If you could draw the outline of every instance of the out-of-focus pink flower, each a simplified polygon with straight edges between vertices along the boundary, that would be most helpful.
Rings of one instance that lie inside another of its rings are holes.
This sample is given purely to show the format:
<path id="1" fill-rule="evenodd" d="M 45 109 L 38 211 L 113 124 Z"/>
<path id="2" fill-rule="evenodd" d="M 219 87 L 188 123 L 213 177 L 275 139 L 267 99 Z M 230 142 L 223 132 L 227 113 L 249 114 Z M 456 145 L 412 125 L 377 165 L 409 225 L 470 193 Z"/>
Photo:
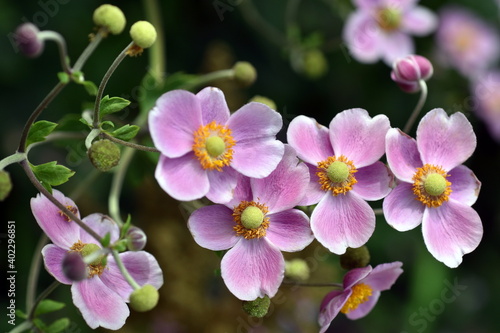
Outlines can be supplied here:
<path id="1" fill-rule="evenodd" d="M 472 82 L 471 86 L 475 109 L 474 110 L 479 118 L 483 120 L 489 130 L 491 136 L 500 144 L 500 71 L 496 70 L 487 72 L 479 76 Z"/>
<path id="2" fill-rule="evenodd" d="M 382 58 L 390 66 L 398 58 L 414 53 L 414 44 L 410 35 L 422 36 L 430 33 L 437 27 L 437 19 L 435 14 L 428 9 L 417 5 L 418 0 L 352 0 L 358 9 L 349 16 L 343 31 L 343 37 L 353 57 L 357 60 L 364 63 L 373 63 Z"/>

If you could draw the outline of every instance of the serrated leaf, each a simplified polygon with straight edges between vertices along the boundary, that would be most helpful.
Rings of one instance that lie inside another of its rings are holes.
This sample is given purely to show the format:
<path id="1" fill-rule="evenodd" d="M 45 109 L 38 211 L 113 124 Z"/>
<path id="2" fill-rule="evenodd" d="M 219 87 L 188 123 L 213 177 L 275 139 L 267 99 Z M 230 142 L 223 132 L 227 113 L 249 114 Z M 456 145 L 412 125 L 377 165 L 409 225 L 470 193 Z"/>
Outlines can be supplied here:
<path id="1" fill-rule="evenodd" d="M 36 165 L 31 165 L 31 168 L 37 178 L 41 183 L 45 187 L 48 189 L 52 186 L 57 186 L 62 184 L 68 181 L 70 177 L 76 173 L 63 165 L 58 165 L 56 161 L 52 161 L 47 163 L 35 166 Z M 47 188 L 48 184 L 49 188 Z"/>
<path id="2" fill-rule="evenodd" d="M 65 307 L 65 303 L 59 302 L 49 299 L 45 299 L 41 301 L 40 302 L 35 311 L 35 317 L 37 317 L 40 315 L 47 313 L 53 312 L 61 309 Z"/>
<path id="3" fill-rule="evenodd" d="M 100 116 L 101 118 L 105 116 L 106 115 L 117 112 L 123 109 L 128 106 L 131 102 L 125 99 L 118 97 L 111 97 L 110 99 L 109 95 L 105 95 L 102 99 L 100 103 Z"/>
<path id="4" fill-rule="evenodd" d="M 18 309 L 15 310 L 16 317 L 18 317 L 22 319 L 27 319 L 28 316 L 22 311 Z"/>
<path id="5" fill-rule="evenodd" d="M 60 318 L 49 325 L 44 332 L 47 333 L 58 333 L 63 331 L 69 326 L 70 322 L 71 321 L 67 318 Z"/>
<path id="6" fill-rule="evenodd" d="M 135 125 L 131 125 L 127 124 L 119 128 L 111 133 L 111 135 L 119 139 L 126 141 L 128 141 L 134 138 L 137 134 L 140 129 L 141 128 Z"/>
<path id="7" fill-rule="evenodd" d="M 42 120 L 32 124 L 29 131 L 26 143 L 26 147 L 33 143 L 38 142 L 44 141 L 46 136 L 50 134 L 57 126 L 58 124 L 51 122 L 43 120 Z"/>

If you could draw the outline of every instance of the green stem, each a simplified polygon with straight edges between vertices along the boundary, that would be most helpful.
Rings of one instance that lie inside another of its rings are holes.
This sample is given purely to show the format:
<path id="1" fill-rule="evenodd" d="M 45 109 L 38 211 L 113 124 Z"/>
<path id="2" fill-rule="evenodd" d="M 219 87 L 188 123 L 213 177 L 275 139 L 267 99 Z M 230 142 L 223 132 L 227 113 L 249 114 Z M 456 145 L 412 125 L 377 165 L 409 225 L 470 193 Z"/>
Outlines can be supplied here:
<path id="1" fill-rule="evenodd" d="M 35 305 L 34 304 L 37 286 L 38 279 L 41 265 L 42 257 L 41 253 L 43 248 L 47 243 L 49 239 L 45 234 L 42 234 L 36 246 L 28 277 L 27 291 L 26 302 L 26 310 L 28 314 L 31 314 Z M 31 318 L 30 316 L 27 317 Z"/>
<path id="2" fill-rule="evenodd" d="M 126 280 L 132 287 L 135 290 L 140 289 L 140 285 L 134 280 L 132 276 L 131 276 L 121 260 L 117 251 L 116 250 L 112 250 L 112 254 L 119 269 L 121 273 Z"/>
<path id="3" fill-rule="evenodd" d="M 128 147 L 143 151 L 150 152 L 158 153 L 160 152 L 157 148 L 153 147 L 146 146 L 126 141 L 116 138 L 111 135 L 107 133 L 103 132 L 103 136 L 111 141 Z"/>
<path id="4" fill-rule="evenodd" d="M 378 209 L 374 209 L 375 216 L 376 215 L 383 215 L 383 209 L 381 208 L 376 208 Z"/>
<path id="5" fill-rule="evenodd" d="M 110 194 L 108 200 L 108 209 L 111 216 L 121 227 L 123 223 L 120 212 L 119 200 L 122 187 L 126 172 L 135 152 L 134 149 L 129 148 L 125 148 L 120 161 L 119 167 L 116 171 L 113 178 L 111 188 Z"/>
<path id="6" fill-rule="evenodd" d="M 164 39 L 163 25 L 160 6 L 158 0 L 144 0 L 144 4 L 146 16 L 150 22 L 155 28 L 157 33 L 157 37 L 155 42 L 150 49 L 148 53 L 149 54 L 150 70 L 151 74 L 158 84 L 162 84 L 163 82 L 166 71 L 165 56 L 166 53 Z"/>
<path id="7" fill-rule="evenodd" d="M 19 333 L 24 332 L 30 330 L 33 326 L 33 325 L 30 321 L 26 321 L 18 325 L 9 332 L 12 333 Z"/>
<path id="8" fill-rule="evenodd" d="M 0 170 L 2 170 L 7 166 L 11 164 L 18 163 L 27 158 L 26 153 L 20 153 L 18 152 L 11 155 L 4 158 L 5 159 L 0 160 Z"/>
<path id="9" fill-rule="evenodd" d="M 51 40 L 56 43 L 58 47 L 61 64 L 63 71 L 68 74 L 72 74 L 72 70 L 69 66 L 69 59 L 67 54 L 67 50 L 66 43 L 64 37 L 59 33 L 54 31 L 50 31 L 42 31 L 37 34 L 38 37 L 43 40 Z"/>
<path id="10" fill-rule="evenodd" d="M 424 80 L 420 80 L 419 85 L 421 89 L 421 94 L 416 106 L 407 122 L 404 127 L 403 132 L 408 134 L 408 133 L 412 127 L 416 120 L 427 98 L 428 91 L 427 86 Z"/>
<path id="11" fill-rule="evenodd" d="M 223 69 L 225 70 L 221 70 L 209 73 L 198 77 L 192 81 L 189 82 L 181 86 L 180 89 L 191 90 L 198 87 L 206 84 L 211 82 L 215 80 L 229 78 L 234 78 L 234 70 L 232 69 Z"/>
<path id="12" fill-rule="evenodd" d="M 97 47 L 102 40 L 103 38 L 104 29 L 102 27 L 97 33 L 91 40 L 90 42 L 76 61 L 73 67 L 73 71 L 80 71 L 87 60 Z"/>
<path id="13" fill-rule="evenodd" d="M 39 303 L 51 294 L 57 287 L 61 285 L 61 283 L 57 281 L 53 281 L 51 285 L 44 290 L 37 298 L 34 303 L 28 315 L 28 319 L 31 320 L 34 318 L 34 314 L 37 307 Z"/>

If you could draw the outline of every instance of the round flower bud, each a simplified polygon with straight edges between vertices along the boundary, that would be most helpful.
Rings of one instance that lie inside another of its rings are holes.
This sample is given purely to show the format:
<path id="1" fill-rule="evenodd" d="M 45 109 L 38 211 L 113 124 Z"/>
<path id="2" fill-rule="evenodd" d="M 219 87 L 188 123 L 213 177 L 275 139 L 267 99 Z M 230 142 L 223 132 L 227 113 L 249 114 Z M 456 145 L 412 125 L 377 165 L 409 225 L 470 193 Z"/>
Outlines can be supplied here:
<path id="1" fill-rule="evenodd" d="M 368 248 L 366 246 L 362 246 L 358 248 L 347 248 L 345 253 L 340 256 L 340 261 L 341 267 L 347 270 L 351 270 L 351 269 L 364 267 L 368 265 L 370 260 L 370 256 Z"/>
<path id="2" fill-rule="evenodd" d="M 88 151 L 88 155 L 91 162 L 99 171 L 104 172 L 108 171 L 119 163 L 120 157 L 120 150 L 118 146 L 114 143 L 107 139 L 103 139 L 93 143 Z"/>
<path id="3" fill-rule="evenodd" d="M 143 49 L 151 47 L 154 43 L 157 37 L 156 29 L 152 24 L 146 21 L 138 21 L 131 26 L 130 31 L 130 35 L 134 43 L 138 46 Z"/>
<path id="4" fill-rule="evenodd" d="M 10 176 L 8 172 L 4 170 L 0 170 L 0 201 L 2 201 L 6 199 L 12 189 L 12 184 Z"/>
<path id="5" fill-rule="evenodd" d="M 62 270 L 65 277 L 72 281 L 80 281 L 88 277 L 87 265 L 84 262 L 82 256 L 77 252 L 68 252 L 64 257 L 62 263 Z"/>
<path id="6" fill-rule="evenodd" d="M 304 73 L 308 78 L 313 79 L 317 79 L 323 76 L 327 73 L 328 69 L 328 63 L 324 55 L 320 50 L 316 49 L 306 51 L 303 55 L 303 69 Z"/>
<path id="7" fill-rule="evenodd" d="M 17 28 L 15 34 L 15 40 L 17 45 L 19 49 L 25 56 L 33 58 L 36 57 L 42 53 L 44 47 L 44 43 L 42 39 L 38 37 L 39 30 L 38 27 L 31 23 L 24 23 Z"/>
<path id="8" fill-rule="evenodd" d="M 258 102 L 266 105 L 272 109 L 276 111 L 277 107 L 274 101 L 266 97 L 258 95 L 256 95 L 249 101 L 252 102 Z"/>
<path id="9" fill-rule="evenodd" d="M 133 291 L 130 296 L 129 300 L 131 308 L 139 312 L 144 312 L 148 311 L 152 309 L 157 305 L 159 297 L 158 291 L 152 285 L 146 284 L 140 288 Z"/>
<path id="10" fill-rule="evenodd" d="M 391 72 L 391 77 L 403 91 L 411 93 L 419 91 L 420 89 L 419 80 L 427 80 L 433 75 L 433 66 L 427 58 L 417 55 L 410 55 L 403 58 L 397 59 L 393 64 L 393 69 Z"/>
<path id="11" fill-rule="evenodd" d="M 248 62 L 242 61 L 236 63 L 233 67 L 234 73 L 234 78 L 240 83 L 245 86 L 248 86 L 254 83 L 257 77 L 257 73 L 253 65 Z"/>
<path id="12" fill-rule="evenodd" d="M 126 234 L 127 244 L 127 248 L 132 251 L 141 251 L 145 246 L 147 241 L 147 237 L 143 230 L 137 227 L 134 226 L 129 228 Z"/>
<path id="13" fill-rule="evenodd" d="M 289 261 L 285 261 L 285 275 L 286 277 L 291 279 L 300 281 L 304 281 L 308 279 L 310 275 L 310 270 L 305 260 L 298 258 Z"/>
<path id="14" fill-rule="evenodd" d="M 126 19 L 121 9 L 115 6 L 108 4 L 104 4 L 99 7 L 94 11 L 93 16 L 93 20 L 96 25 L 106 27 L 108 31 L 115 35 L 119 34 L 123 31 L 126 24 Z"/>
<path id="15" fill-rule="evenodd" d="M 261 318 L 265 316 L 268 312 L 270 305 L 270 299 L 267 295 L 262 298 L 258 298 L 252 301 L 243 301 L 243 302 L 242 306 L 244 311 L 249 315 L 253 317 Z"/>

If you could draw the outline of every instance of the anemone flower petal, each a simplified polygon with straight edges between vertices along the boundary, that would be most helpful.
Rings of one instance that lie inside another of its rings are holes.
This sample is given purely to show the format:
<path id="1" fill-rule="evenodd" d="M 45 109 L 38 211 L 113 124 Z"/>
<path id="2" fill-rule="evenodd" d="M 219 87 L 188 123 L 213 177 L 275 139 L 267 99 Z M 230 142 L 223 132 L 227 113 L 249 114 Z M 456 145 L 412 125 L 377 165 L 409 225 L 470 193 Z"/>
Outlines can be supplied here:
<path id="1" fill-rule="evenodd" d="M 82 219 L 83 222 L 100 236 L 103 237 L 109 233 L 110 235 L 110 242 L 113 243 L 119 239 L 120 234 L 120 230 L 117 224 L 109 217 L 100 213 L 94 213 Z M 97 240 L 82 229 L 80 229 L 80 235 L 78 239 L 85 243 L 90 243 L 99 244 L 99 241 Z"/>
<path id="2" fill-rule="evenodd" d="M 371 295 L 367 301 L 363 303 L 359 304 L 357 308 L 347 313 L 346 314 L 346 315 L 349 319 L 354 320 L 361 318 L 365 316 L 373 309 L 377 302 L 380 296 L 380 291 L 373 291 Z"/>
<path id="3" fill-rule="evenodd" d="M 390 186 L 393 181 L 393 176 L 390 171 L 383 162 L 378 161 L 373 164 L 359 169 L 355 174 L 357 182 L 353 187 L 352 191 L 365 200 L 379 200 L 387 196 L 391 190 Z"/>
<path id="4" fill-rule="evenodd" d="M 280 250 L 282 251 L 291 252 L 299 251 L 303 249 L 313 241 L 314 237 L 310 228 L 308 216 L 302 211 L 295 209 L 288 210 L 268 215 L 270 222 L 269 228 L 267 230 L 266 238 Z"/>
<path id="5" fill-rule="evenodd" d="M 233 138 L 236 142 L 235 151 L 239 144 L 251 142 L 256 139 L 265 139 L 275 138 L 276 134 L 281 130 L 283 124 L 281 115 L 264 104 L 255 102 L 250 102 L 232 114 L 227 123 L 228 127 L 231 129 Z"/>
<path id="6" fill-rule="evenodd" d="M 412 138 L 398 129 L 393 128 L 388 131 L 386 138 L 386 155 L 389 166 L 391 170 L 398 179 L 408 183 L 413 183 L 412 179 L 417 169 L 423 166 L 418 150 L 416 141 Z"/>
<path id="7" fill-rule="evenodd" d="M 62 263 L 65 256 L 68 252 L 67 250 L 63 249 L 56 245 L 52 244 L 47 244 L 42 250 L 42 255 L 44 259 L 44 263 L 45 267 L 50 274 L 58 281 L 64 284 L 69 285 L 74 282 L 67 278 L 63 272 L 62 267 L 63 269 Z"/>
<path id="8" fill-rule="evenodd" d="M 436 14 L 430 10 L 424 7 L 416 6 L 412 10 L 405 12 L 402 21 L 401 19 L 402 30 L 416 36 L 423 36 L 428 34 L 432 32 L 437 28 L 438 20 Z"/>
<path id="9" fill-rule="evenodd" d="M 222 204 L 226 203 L 232 200 L 234 194 L 234 190 L 237 185 L 238 178 L 239 174 L 233 168 L 229 167 L 225 167 L 221 172 L 215 170 L 206 172 L 208 177 L 210 185 L 210 189 L 206 195 L 209 200 L 215 203 Z"/>
<path id="10" fill-rule="evenodd" d="M 404 33 L 399 31 L 396 31 L 389 34 L 382 34 L 380 45 L 382 52 L 382 57 L 385 63 L 390 66 L 399 58 L 415 53 L 415 48 L 413 40 L 411 37 Z"/>
<path id="11" fill-rule="evenodd" d="M 351 289 L 354 285 L 358 283 L 369 275 L 373 269 L 370 265 L 367 266 L 353 269 L 347 272 L 343 279 L 343 285 L 344 289 Z"/>
<path id="12" fill-rule="evenodd" d="M 373 17 L 370 12 L 357 11 L 350 15 L 347 19 L 343 32 L 343 38 L 348 47 L 351 54 L 359 61 L 365 63 L 374 63 L 379 59 L 381 54 L 380 41 L 382 37 L 382 33 L 376 21 Z"/>
<path id="13" fill-rule="evenodd" d="M 368 284 L 373 290 L 378 291 L 389 290 L 403 272 L 401 262 L 392 262 L 378 265 L 372 270 L 370 274 L 363 279 L 360 283 Z"/>
<path id="14" fill-rule="evenodd" d="M 316 173 L 317 173 L 317 166 L 312 165 L 307 163 L 305 163 L 309 170 L 310 181 L 307 185 L 304 196 L 298 204 L 302 206 L 308 206 L 316 204 L 322 199 L 326 192 L 320 188 L 322 187 L 319 185 L 319 178 Z"/>
<path id="15" fill-rule="evenodd" d="M 417 200 L 412 190 L 412 185 L 407 183 L 399 183 L 383 201 L 383 210 L 384 216 L 389 225 L 390 225 L 395 229 L 399 231 L 407 231 L 412 229 L 419 225 L 422 221 L 425 207 L 421 202 Z"/>
<path id="16" fill-rule="evenodd" d="M 477 179 L 474 173 L 467 167 L 463 165 L 459 165 L 448 172 L 450 176 L 446 179 L 451 182 L 451 190 L 450 199 L 451 199 L 470 206 L 475 203 L 479 194 L 481 186 L 481 182 Z"/>
<path id="17" fill-rule="evenodd" d="M 219 88 L 211 87 L 207 87 L 202 90 L 195 95 L 198 100 L 201 108 L 202 121 L 204 125 L 208 124 L 213 121 L 214 121 L 218 124 L 224 125 L 229 118 L 230 114 L 223 92 Z"/>
<path id="18" fill-rule="evenodd" d="M 334 318 L 336 317 L 346 302 L 349 298 L 352 292 L 350 289 L 346 291 L 333 291 L 328 294 L 322 304 L 319 316 L 318 322 L 321 327 L 320 329 L 320 333 L 324 333 L 329 327 Z"/>
<path id="19" fill-rule="evenodd" d="M 267 138 L 255 139 L 254 140 L 237 143 L 234 150 L 233 159 L 230 166 L 247 177 L 258 178 L 267 177 L 276 167 L 283 157 L 284 151 L 284 144 L 278 140 Z"/>

